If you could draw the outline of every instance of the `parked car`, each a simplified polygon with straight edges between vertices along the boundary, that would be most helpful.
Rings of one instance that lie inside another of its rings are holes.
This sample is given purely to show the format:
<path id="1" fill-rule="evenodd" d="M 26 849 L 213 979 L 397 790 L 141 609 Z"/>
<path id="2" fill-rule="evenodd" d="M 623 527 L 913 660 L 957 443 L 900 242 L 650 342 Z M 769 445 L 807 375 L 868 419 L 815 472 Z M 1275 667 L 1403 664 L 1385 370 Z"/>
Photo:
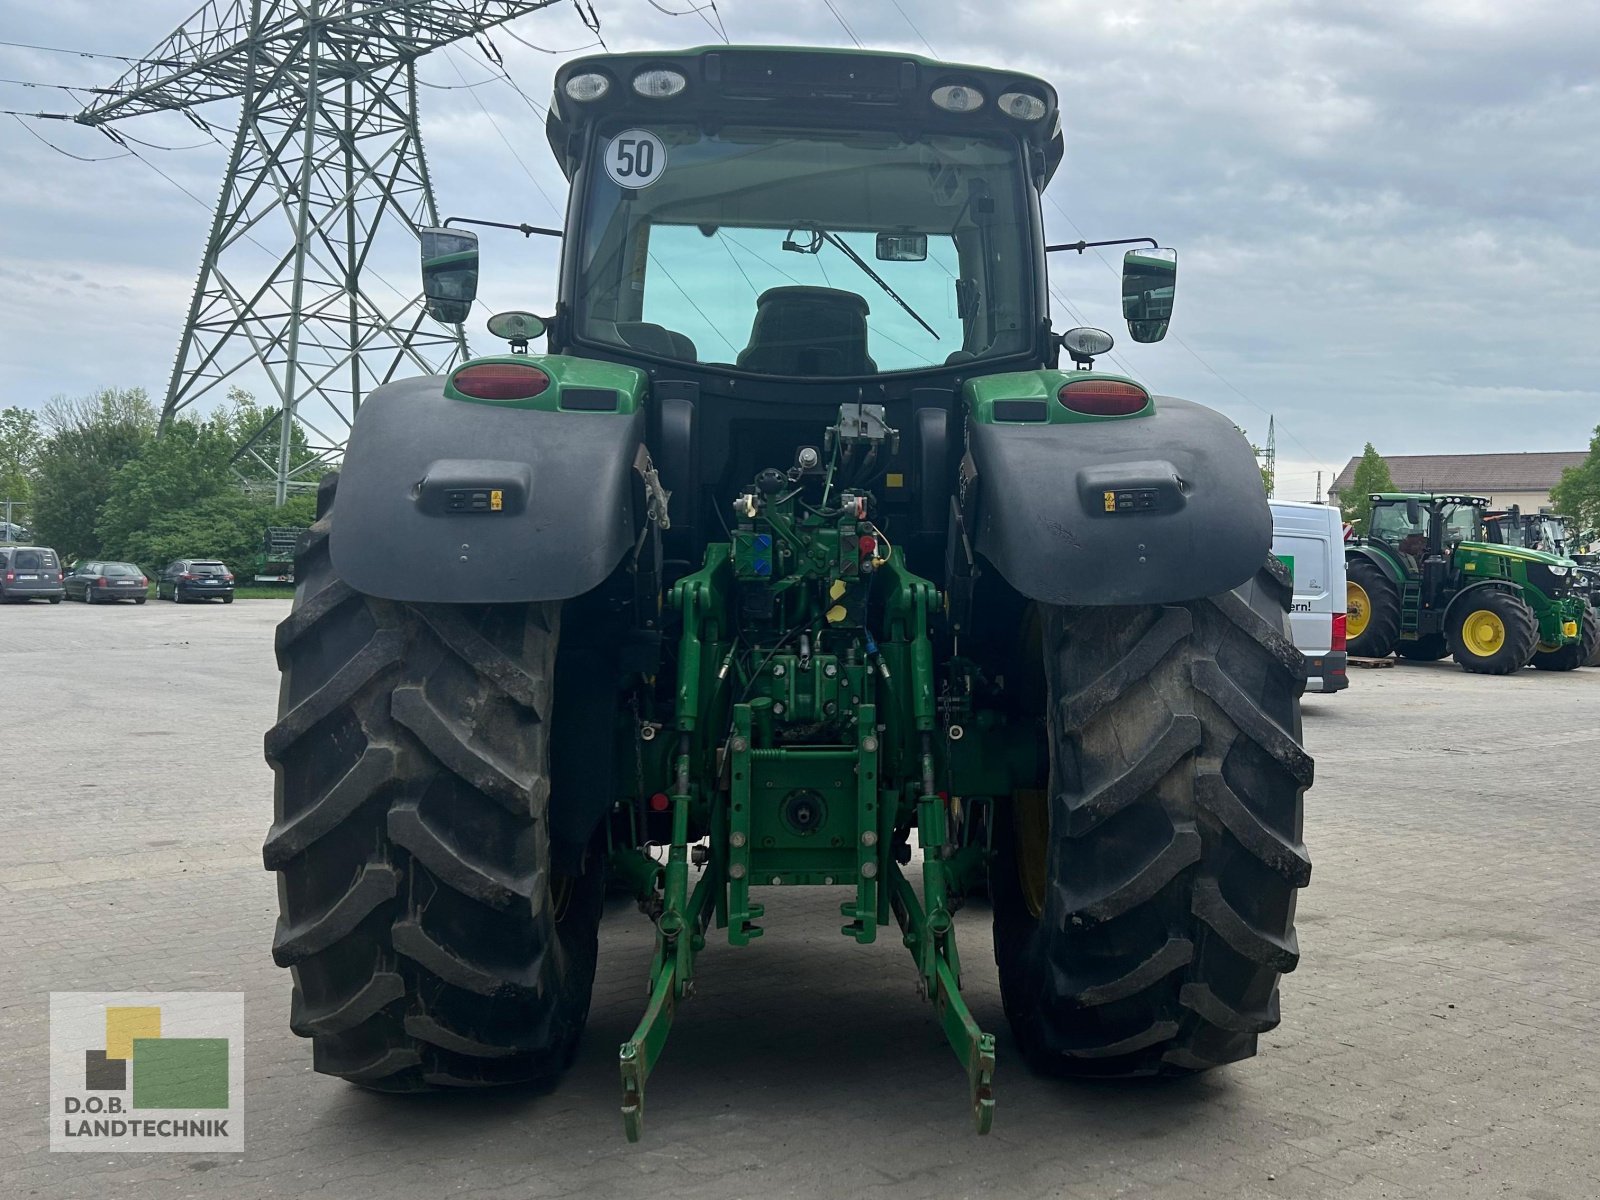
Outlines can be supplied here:
<path id="1" fill-rule="evenodd" d="M 0 602 L 24 602 L 34 599 L 45 599 L 58 604 L 64 596 L 63 573 L 59 558 L 53 549 L 45 547 L 23 546 L 0 546 Z"/>
<path id="2" fill-rule="evenodd" d="M 1273 526 L 1272 553 L 1288 566 L 1294 583 L 1290 622 L 1293 641 L 1306 659 L 1307 692 L 1336 692 L 1349 686 L 1346 638 L 1347 605 L 1343 527 L 1339 509 L 1325 505 L 1274 500 L 1270 502 Z"/>
<path id="3" fill-rule="evenodd" d="M 177 560 L 165 566 L 157 582 L 157 598 L 182 602 L 192 600 L 220 598 L 224 603 L 233 603 L 235 583 L 234 575 L 224 563 L 214 560 Z"/>
<path id="4" fill-rule="evenodd" d="M 140 605 L 146 603 L 149 581 L 137 565 L 125 562 L 105 561 L 86 561 L 75 566 L 64 582 L 66 596 L 90 603 L 116 602 L 129 599 Z"/>

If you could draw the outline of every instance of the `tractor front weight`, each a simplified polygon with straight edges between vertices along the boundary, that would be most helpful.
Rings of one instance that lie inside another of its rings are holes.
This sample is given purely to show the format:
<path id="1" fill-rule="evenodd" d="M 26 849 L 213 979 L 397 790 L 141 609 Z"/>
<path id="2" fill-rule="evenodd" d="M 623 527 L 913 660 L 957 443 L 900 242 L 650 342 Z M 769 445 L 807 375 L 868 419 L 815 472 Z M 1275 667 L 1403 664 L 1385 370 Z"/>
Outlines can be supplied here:
<path id="1" fill-rule="evenodd" d="M 986 847 L 972 841 L 972 797 L 996 797 L 1033 784 L 1039 769 L 1032 735 L 972 706 L 973 685 L 957 659 L 936 674 L 930 624 L 939 610 L 937 590 L 911 571 L 871 520 L 872 495 L 832 484 L 872 443 L 893 433 L 856 415 L 829 431 L 830 462 L 824 476 L 816 449 L 802 450 L 793 469 L 763 471 L 737 502 L 730 540 L 709 546 L 702 569 L 676 583 L 669 601 L 683 625 L 676 658 L 675 744 L 669 785 L 652 800 L 671 814 L 665 862 L 657 873 L 641 848 L 634 848 L 629 878 L 657 882 L 659 895 L 643 894 L 645 909 L 659 913 L 648 1005 L 636 1031 L 620 1048 L 624 1127 L 630 1141 L 641 1136 L 646 1081 L 662 1050 L 679 1002 L 693 993 L 696 956 L 713 921 L 735 946 L 762 935 L 763 906 L 752 899 L 757 886 L 827 886 L 854 889 L 840 907 L 843 935 L 868 944 L 893 917 L 954 1052 L 966 1068 L 974 1126 L 987 1133 L 993 1117 L 994 1038 L 980 1029 L 960 994 L 960 969 L 952 918 L 966 876 L 982 872 Z M 921 894 L 906 876 L 913 827 L 921 850 Z M 964 700 L 935 702 L 936 677 Z"/>

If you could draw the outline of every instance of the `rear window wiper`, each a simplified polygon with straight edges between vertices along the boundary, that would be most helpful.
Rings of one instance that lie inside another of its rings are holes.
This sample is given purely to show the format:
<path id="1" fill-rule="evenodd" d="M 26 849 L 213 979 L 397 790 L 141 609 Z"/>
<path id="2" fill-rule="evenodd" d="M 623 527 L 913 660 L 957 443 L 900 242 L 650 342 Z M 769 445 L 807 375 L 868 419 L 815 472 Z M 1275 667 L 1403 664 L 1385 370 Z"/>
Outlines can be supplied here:
<path id="1" fill-rule="evenodd" d="M 934 329 L 876 272 L 846 243 L 836 235 L 818 226 L 807 226 L 813 233 L 839 250 L 876 284 L 925 330 L 936 340 L 942 340 Z M 791 241 L 785 241 L 785 248 L 789 248 L 795 244 Z"/>

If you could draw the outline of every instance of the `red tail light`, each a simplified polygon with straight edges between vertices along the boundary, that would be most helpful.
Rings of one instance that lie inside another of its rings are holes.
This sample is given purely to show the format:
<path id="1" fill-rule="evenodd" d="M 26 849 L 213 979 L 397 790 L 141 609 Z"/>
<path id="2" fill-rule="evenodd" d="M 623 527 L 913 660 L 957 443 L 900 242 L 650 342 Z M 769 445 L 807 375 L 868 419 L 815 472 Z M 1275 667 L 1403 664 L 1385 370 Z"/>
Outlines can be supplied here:
<path id="1" fill-rule="evenodd" d="M 106 577 L 99 577 L 96 581 L 96 586 L 102 588 L 109 587 L 109 582 Z"/>
<path id="2" fill-rule="evenodd" d="M 1347 647 L 1347 614 L 1339 613 L 1332 616 L 1332 651 L 1345 651 Z"/>
<path id="3" fill-rule="evenodd" d="M 177 578 L 184 581 L 191 581 L 197 578 L 194 574 L 184 573 Z"/>
<path id="4" fill-rule="evenodd" d="M 5 578 L 7 582 L 11 582 L 15 581 L 15 573 L 9 570 L 6 574 Z"/>
<path id="5" fill-rule="evenodd" d="M 456 372 L 450 382 L 459 393 L 479 399 L 496 400 L 514 400 L 531 398 L 544 392 L 550 386 L 550 377 L 546 372 L 531 364 L 509 363 L 479 363 L 465 366 Z"/>
<path id="6" fill-rule="evenodd" d="M 1108 416 L 1123 416 L 1135 414 L 1146 408 L 1150 402 L 1149 394 L 1136 384 L 1114 380 L 1087 379 L 1070 381 L 1060 388 L 1057 399 L 1069 410 L 1085 415 Z"/>
<path id="7" fill-rule="evenodd" d="M 64 574 L 58 571 L 58 575 L 57 576 L 58 582 L 64 582 Z"/>

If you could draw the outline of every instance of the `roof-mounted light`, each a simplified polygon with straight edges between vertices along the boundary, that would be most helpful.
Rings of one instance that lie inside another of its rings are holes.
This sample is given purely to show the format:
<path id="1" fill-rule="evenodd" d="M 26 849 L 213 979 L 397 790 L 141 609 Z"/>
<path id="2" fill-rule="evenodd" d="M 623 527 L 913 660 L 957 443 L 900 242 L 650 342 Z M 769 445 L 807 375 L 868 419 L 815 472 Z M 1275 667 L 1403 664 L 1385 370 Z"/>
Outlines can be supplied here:
<path id="1" fill-rule="evenodd" d="M 1035 121 L 1040 119 L 1046 114 L 1046 104 L 1039 98 L 1026 92 L 1007 92 L 1000 95 L 997 102 L 1000 109 L 1013 118 L 1024 121 Z"/>
<path id="2" fill-rule="evenodd" d="M 935 105 L 947 111 L 955 113 L 972 112 L 982 107 L 984 103 L 983 93 L 976 88 L 968 85 L 951 84 L 938 87 L 933 90 L 930 98 Z"/>
<path id="3" fill-rule="evenodd" d="M 679 71 L 662 68 L 654 68 L 640 71 L 633 76 L 632 83 L 633 90 L 642 97 L 654 99 L 666 99 L 674 97 L 683 92 L 687 85 L 687 78 Z"/>
<path id="4" fill-rule="evenodd" d="M 580 102 L 592 102 L 602 98 L 610 91 L 611 81 L 605 74 L 597 72 L 585 72 L 571 77 L 564 83 L 563 90 L 570 99 Z"/>

